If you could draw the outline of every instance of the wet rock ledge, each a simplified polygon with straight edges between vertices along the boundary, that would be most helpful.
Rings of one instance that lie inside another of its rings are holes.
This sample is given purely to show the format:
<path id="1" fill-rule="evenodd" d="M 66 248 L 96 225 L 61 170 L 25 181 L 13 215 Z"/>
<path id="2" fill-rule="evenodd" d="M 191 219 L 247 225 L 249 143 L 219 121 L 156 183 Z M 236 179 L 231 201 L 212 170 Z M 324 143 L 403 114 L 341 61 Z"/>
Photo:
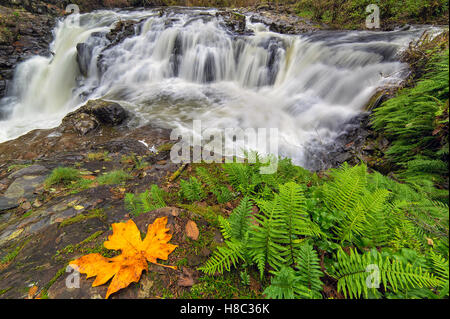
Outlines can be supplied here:
<path id="1" fill-rule="evenodd" d="M 67 276 L 66 269 L 69 261 L 93 252 L 104 252 L 103 243 L 111 233 L 109 225 L 132 218 L 143 232 L 156 218 L 168 216 L 168 226 L 174 237 L 171 242 L 179 246 L 169 259 L 171 265 L 184 265 L 177 270 L 172 270 L 153 265 L 142 277 L 140 282 L 116 294 L 112 298 L 156 298 L 169 291 L 174 297 L 182 295 L 195 281 L 199 274 L 195 269 L 208 258 L 216 241 L 208 242 L 200 252 L 194 251 L 187 225 L 191 225 L 193 220 L 214 238 L 217 230 L 200 216 L 178 208 L 165 208 L 135 217 L 130 215 L 124 204 L 125 193 L 143 193 L 153 184 L 171 188 L 169 179 L 181 166 L 170 162 L 170 148 L 169 131 L 149 125 L 131 130 L 126 124 L 130 116 L 119 104 L 99 100 L 89 102 L 84 106 L 66 116 L 58 128 L 47 130 L 36 130 L 15 140 L 0 144 L 0 298 L 27 298 L 31 286 L 39 287 L 32 297 L 49 298 L 104 298 L 107 286 L 92 288 L 92 281 L 82 277 L 80 289 L 68 289 L 65 284 Z M 80 174 L 80 184 L 60 184 L 48 186 L 45 181 L 57 167 L 74 167 Z M 99 178 L 109 173 L 121 170 L 129 177 L 119 184 L 98 182 Z M 88 187 L 82 187 L 82 181 L 95 181 Z M 218 234 L 217 241 L 223 240 Z"/>

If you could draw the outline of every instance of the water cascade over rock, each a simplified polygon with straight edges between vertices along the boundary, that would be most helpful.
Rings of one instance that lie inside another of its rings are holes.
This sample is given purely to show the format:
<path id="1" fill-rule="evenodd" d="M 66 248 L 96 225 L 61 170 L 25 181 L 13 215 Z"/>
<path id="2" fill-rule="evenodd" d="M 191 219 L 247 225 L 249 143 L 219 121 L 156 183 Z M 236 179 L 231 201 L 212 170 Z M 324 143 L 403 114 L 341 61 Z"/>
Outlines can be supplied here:
<path id="1" fill-rule="evenodd" d="M 398 53 L 424 31 L 417 29 L 389 32 L 347 31 L 343 32 L 320 31 L 299 35 L 284 35 L 272 32 L 268 26 L 254 19 L 215 10 L 187 9 L 168 9 L 139 11 L 99 11 L 65 19 L 59 22 L 54 31 L 55 39 L 51 46 L 52 57 L 36 56 L 19 65 L 9 95 L 0 102 L 0 107 L 6 116 L 0 123 L 0 142 L 10 140 L 35 129 L 59 126 L 63 117 L 91 99 L 101 99 L 118 103 L 136 117 L 128 125 L 140 125 L 150 122 L 165 128 L 179 128 L 188 132 L 192 129 L 192 120 L 201 120 L 203 127 L 224 128 L 279 128 L 280 155 L 292 157 L 300 164 L 308 166 L 305 159 L 306 146 L 330 142 L 338 136 L 347 122 L 359 114 L 378 88 L 399 83 L 408 73 L 407 67 L 398 61 Z"/>

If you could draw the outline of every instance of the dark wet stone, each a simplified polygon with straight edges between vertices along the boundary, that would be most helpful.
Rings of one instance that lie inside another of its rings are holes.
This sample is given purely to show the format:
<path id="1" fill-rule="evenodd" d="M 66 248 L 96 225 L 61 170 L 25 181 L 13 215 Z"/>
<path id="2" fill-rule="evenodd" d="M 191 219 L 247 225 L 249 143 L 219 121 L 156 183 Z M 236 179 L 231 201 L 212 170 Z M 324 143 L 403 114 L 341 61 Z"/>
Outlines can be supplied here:
<path id="1" fill-rule="evenodd" d="M 0 212 L 15 208 L 19 206 L 16 199 L 12 199 L 8 198 L 2 196 L 1 198 L 0 196 Z"/>
<path id="2" fill-rule="evenodd" d="M 217 14 L 215 15 L 222 18 L 227 29 L 231 31 L 232 33 L 243 34 L 246 32 L 246 17 L 243 15 L 239 13 L 231 11 L 223 11 L 215 13 Z"/>
<path id="3" fill-rule="evenodd" d="M 49 171 L 46 167 L 39 165 L 33 165 L 28 167 L 27 167 L 15 172 L 10 175 L 9 176 L 10 179 L 16 179 L 25 176 L 25 175 L 34 176 L 44 175 L 48 173 Z"/>
<path id="4" fill-rule="evenodd" d="M 20 198 L 24 198 L 30 201 L 34 200 L 36 198 L 36 194 L 33 193 L 38 187 L 42 185 L 46 178 L 45 176 L 22 176 L 14 181 L 8 188 L 2 197 L 0 197 L 0 211 L 3 211 L 17 207 L 18 207 L 18 201 Z"/>
<path id="5" fill-rule="evenodd" d="M 114 125 L 118 125 L 122 123 L 127 117 L 127 112 L 117 103 L 103 101 L 94 103 L 90 101 L 87 106 L 90 111 L 101 123 L 105 124 Z"/>

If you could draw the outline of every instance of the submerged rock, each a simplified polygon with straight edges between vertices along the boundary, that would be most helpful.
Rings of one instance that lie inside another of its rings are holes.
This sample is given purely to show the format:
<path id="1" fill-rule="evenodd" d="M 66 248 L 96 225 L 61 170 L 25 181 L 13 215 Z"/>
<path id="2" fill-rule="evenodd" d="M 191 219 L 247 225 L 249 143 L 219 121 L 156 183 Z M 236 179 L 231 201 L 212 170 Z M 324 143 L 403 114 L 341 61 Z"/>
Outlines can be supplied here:
<path id="1" fill-rule="evenodd" d="M 221 11 L 216 13 L 216 16 L 222 18 L 226 27 L 233 33 L 242 34 L 246 33 L 246 17 L 243 15 L 237 12 L 231 11 Z"/>
<path id="2" fill-rule="evenodd" d="M 92 59 L 92 47 L 89 45 L 85 43 L 80 43 L 76 45 L 77 53 L 77 60 L 81 74 L 86 77 L 88 76 L 90 63 Z"/>

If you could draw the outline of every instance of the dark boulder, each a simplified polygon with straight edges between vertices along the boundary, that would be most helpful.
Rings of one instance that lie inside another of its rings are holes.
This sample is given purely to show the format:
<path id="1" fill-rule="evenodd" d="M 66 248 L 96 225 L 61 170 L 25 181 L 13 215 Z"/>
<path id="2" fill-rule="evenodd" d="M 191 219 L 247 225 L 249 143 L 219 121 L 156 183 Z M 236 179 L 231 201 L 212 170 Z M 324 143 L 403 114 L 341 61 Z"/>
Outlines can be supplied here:
<path id="1" fill-rule="evenodd" d="M 77 110 L 69 114 L 63 119 L 62 130 L 65 131 L 76 131 L 79 135 L 83 136 L 97 129 L 101 126 L 117 126 L 123 123 L 128 117 L 128 112 L 117 103 L 100 100 L 92 100 Z"/>
<path id="2" fill-rule="evenodd" d="M 128 116 L 126 111 L 117 103 L 110 102 L 104 101 L 89 101 L 87 105 L 87 110 L 92 114 L 103 124 L 112 125 L 114 126 L 122 124 Z"/>

